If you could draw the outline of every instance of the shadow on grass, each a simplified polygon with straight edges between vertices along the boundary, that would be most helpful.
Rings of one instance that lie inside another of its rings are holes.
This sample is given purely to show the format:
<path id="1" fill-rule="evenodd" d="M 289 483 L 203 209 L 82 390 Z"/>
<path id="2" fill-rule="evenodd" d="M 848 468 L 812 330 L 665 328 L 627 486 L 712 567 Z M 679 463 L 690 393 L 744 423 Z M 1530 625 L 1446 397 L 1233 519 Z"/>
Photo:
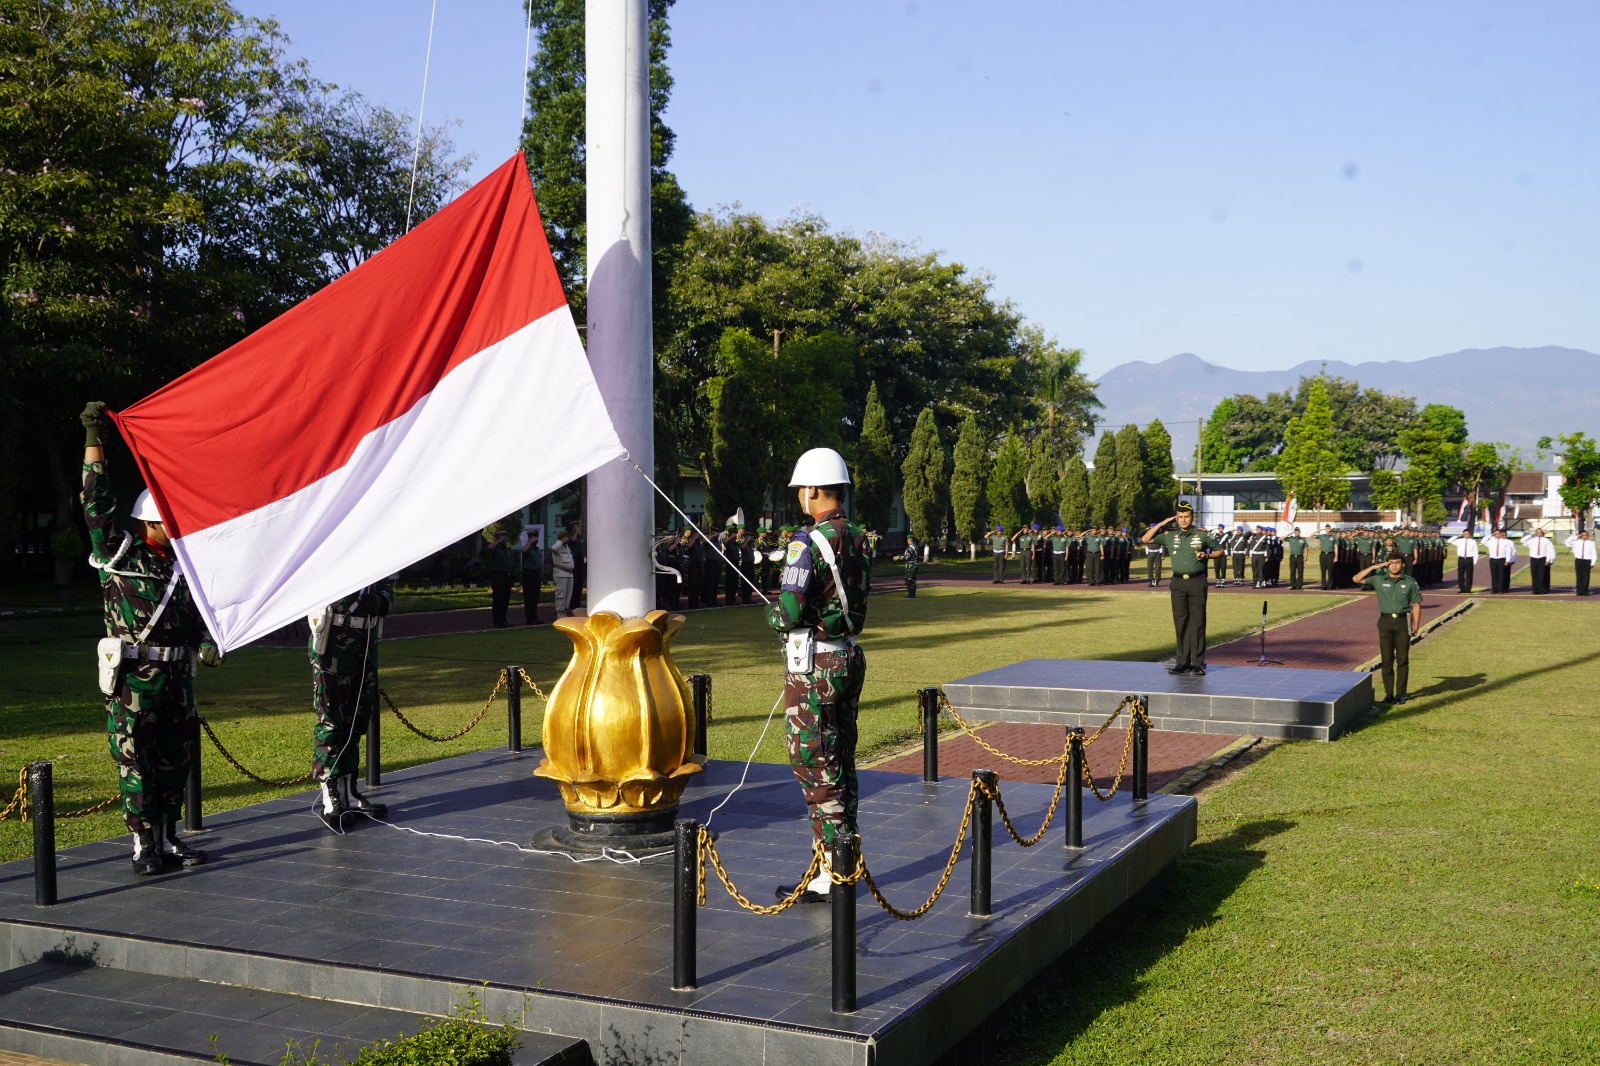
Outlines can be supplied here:
<path id="1" fill-rule="evenodd" d="M 1363 731 L 1381 723 L 1395 721 L 1439 709 L 1443 704 L 1439 701 L 1426 698 L 1436 696 L 1445 697 L 1468 692 L 1475 696 L 1490 694 L 1522 683 L 1534 677 L 1541 677 L 1594 663 L 1600 662 L 1600 651 L 1592 651 L 1553 663 L 1488 680 L 1485 673 L 1442 678 L 1433 684 L 1409 694 L 1407 703 L 1404 707 L 1366 716 L 1355 723 L 1346 732 Z"/>
<path id="2" fill-rule="evenodd" d="M 1090 1028 L 1101 1014 L 1138 998 L 1144 990 L 1144 974 L 1194 933 L 1215 921 L 1223 904 L 1265 860 L 1264 842 L 1295 827 L 1296 822 L 1284 819 L 1265 819 L 1242 824 L 1215 840 L 1192 846 L 1176 864 L 1176 869 L 1155 894 L 1142 893 L 1121 908 L 996 1013 L 958 1049 L 953 1061 L 1011 1066 L 1047 1060 Z"/>

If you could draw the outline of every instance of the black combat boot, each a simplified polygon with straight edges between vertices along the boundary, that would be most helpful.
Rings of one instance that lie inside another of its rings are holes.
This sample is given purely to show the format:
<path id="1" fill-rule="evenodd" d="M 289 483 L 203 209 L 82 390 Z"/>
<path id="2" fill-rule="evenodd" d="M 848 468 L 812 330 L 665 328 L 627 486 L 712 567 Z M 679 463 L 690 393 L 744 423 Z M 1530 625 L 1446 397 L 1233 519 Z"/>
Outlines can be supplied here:
<path id="1" fill-rule="evenodd" d="M 184 867 L 195 867 L 206 863 L 208 856 L 203 850 L 191 848 L 179 838 L 176 818 L 165 820 L 164 832 L 165 838 L 165 854 Z"/>
<path id="2" fill-rule="evenodd" d="M 132 860 L 132 867 L 135 873 L 143 876 L 156 874 L 160 872 L 162 865 L 161 853 L 154 832 L 149 828 L 143 828 L 134 833 L 134 848 Z"/>
<path id="3" fill-rule="evenodd" d="M 330 778 L 321 782 L 315 804 L 316 813 L 326 826 L 336 832 L 342 832 L 342 820 L 349 812 L 345 805 L 338 786 L 338 778 Z"/>
<path id="4" fill-rule="evenodd" d="M 348 774 L 341 778 L 346 795 L 345 807 L 348 812 L 369 815 L 376 818 L 381 818 L 387 816 L 387 808 L 385 804 L 372 802 L 357 791 L 354 774 Z"/>

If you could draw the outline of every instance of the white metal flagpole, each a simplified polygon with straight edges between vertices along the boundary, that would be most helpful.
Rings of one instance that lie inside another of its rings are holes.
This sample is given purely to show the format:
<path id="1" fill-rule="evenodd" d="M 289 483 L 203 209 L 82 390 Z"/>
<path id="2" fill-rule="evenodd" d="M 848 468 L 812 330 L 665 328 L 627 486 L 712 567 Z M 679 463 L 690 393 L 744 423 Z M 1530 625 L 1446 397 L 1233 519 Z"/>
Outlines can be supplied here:
<path id="1" fill-rule="evenodd" d="M 586 0 L 587 334 L 589 360 L 617 433 L 633 461 L 646 470 L 653 469 L 653 373 L 651 311 L 649 45 L 646 0 Z M 588 476 L 589 614 L 608 609 L 624 618 L 641 617 L 655 605 L 650 553 L 654 508 L 650 485 L 624 463 L 609 463 Z"/>

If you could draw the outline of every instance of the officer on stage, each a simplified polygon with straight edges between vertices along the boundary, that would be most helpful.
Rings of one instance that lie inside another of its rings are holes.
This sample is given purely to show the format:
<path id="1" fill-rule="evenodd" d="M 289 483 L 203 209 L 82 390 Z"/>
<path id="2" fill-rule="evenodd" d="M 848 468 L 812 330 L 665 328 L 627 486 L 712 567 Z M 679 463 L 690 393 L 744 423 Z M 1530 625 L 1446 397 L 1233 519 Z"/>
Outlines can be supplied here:
<path id="1" fill-rule="evenodd" d="M 1193 508 L 1187 503 L 1180 503 L 1175 514 L 1146 530 L 1141 539 L 1144 544 L 1160 543 L 1170 557 L 1172 573 L 1170 585 L 1172 612 L 1177 642 L 1177 655 L 1168 672 L 1175 674 L 1190 673 L 1205 676 L 1207 578 L 1206 560 L 1220 557 L 1221 546 L 1209 532 L 1193 527 Z M 1178 529 L 1162 532 L 1163 528 L 1175 521 Z"/>
<path id="2" fill-rule="evenodd" d="M 783 697 L 790 763 L 804 796 L 815 841 L 830 847 L 839 834 L 856 834 L 858 789 L 855 761 L 858 706 L 865 674 L 865 655 L 854 639 L 864 626 L 872 565 L 861 528 L 847 520 L 841 504 L 851 479 L 842 456 L 830 448 L 815 448 L 801 455 L 790 479 L 802 510 L 815 524 L 803 535 L 797 534 L 786 548 L 783 578 L 778 597 L 767 612 L 767 622 L 782 637 L 786 662 Z M 827 902 L 832 884 L 826 863 L 816 878 L 802 887 L 800 902 Z M 778 898 L 788 898 L 799 886 L 777 888 Z"/>
<path id="3" fill-rule="evenodd" d="M 139 493 L 129 514 L 134 529 L 120 532 L 115 525 L 116 506 L 101 441 L 107 430 L 104 402 L 90 402 L 79 416 L 86 433 L 82 470 L 82 503 L 91 545 L 90 563 L 100 573 L 106 637 L 98 644 L 99 680 L 107 711 L 106 729 L 111 753 L 118 770 L 122 817 L 133 838 L 132 869 L 141 876 L 159 873 L 164 857 L 187 867 L 205 863 L 207 854 L 184 844 L 176 835 L 192 760 L 197 758 L 198 725 L 191 681 L 192 662 L 216 667 L 222 659 L 194 604 L 186 579 L 178 570 L 165 524 L 148 490 Z"/>
<path id="4" fill-rule="evenodd" d="M 1414 578 L 1403 573 L 1405 562 L 1404 554 L 1396 550 L 1390 552 L 1382 565 L 1384 572 L 1379 574 L 1380 564 L 1374 564 L 1355 574 L 1356 584 L 1365 584 L 1377 592 L 1379 612 L 1378 627 L 1384 696 L 1382 704 L 1405 704 L 1409 670 L 1409 642 L 1420 626 L 1422 594 Z"/>

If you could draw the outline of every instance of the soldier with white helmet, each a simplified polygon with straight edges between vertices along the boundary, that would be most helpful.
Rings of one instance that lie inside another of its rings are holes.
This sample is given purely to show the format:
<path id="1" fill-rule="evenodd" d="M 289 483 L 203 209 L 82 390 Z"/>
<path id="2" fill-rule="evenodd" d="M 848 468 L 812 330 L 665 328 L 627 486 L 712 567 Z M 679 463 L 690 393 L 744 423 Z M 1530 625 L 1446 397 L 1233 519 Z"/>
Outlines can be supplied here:
<path id="1" fill-rule="evenodd" d="M 788 749 L 793 771 L 802 788 L 815 840 L 830 846 L 838 835 L 857 832 L 856 718 L 865 672 L 865 657 L 854 638 L 863 628 L 871 579 L 871 560 L 864 531 L 846 518 L 842 503 L 851 478 L 843 458 L 831 448 L 814 448 L 801 455 L 789 483 L 797 492 L 801 510 L 814 521 L 811 529 L 797 531 L 786 547 L 779 596 L 767 613 L 767 622 L 783 637 L 785 658 L 784 700 Z M 829 898 L 830 881 L 826 867 L 800 894 L 800 902 L 823 902 Z M 787 898 L 795 888 L 779 887 L 778 898 Z"/>

